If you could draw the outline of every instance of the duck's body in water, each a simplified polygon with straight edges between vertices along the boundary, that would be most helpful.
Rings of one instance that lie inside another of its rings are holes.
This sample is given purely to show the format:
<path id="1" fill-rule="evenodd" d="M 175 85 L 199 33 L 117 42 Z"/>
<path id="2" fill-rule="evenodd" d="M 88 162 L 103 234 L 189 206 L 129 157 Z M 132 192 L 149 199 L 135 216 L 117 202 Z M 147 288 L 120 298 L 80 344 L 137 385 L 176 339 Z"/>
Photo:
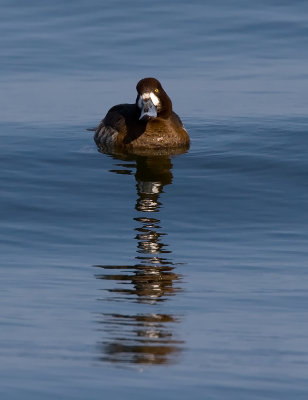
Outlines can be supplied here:
<path id="1" fill-rule="evenodd" d="M 183 125 L 179 117 L 172 109 L 172 102 L 162 87 L 159 81 L 154 78 L 145 78 L 138 82 L 137 87 L 137 98 L 135 104 L 122 104 L 112 107 L 95 131 L 94 139 L 98 147 L 105 149 L 113 149 L 133 151 L 140 149 L 146 149 L 150 150 L 161 149 L 188 148 L 190 141 L 188 134 Z"/>

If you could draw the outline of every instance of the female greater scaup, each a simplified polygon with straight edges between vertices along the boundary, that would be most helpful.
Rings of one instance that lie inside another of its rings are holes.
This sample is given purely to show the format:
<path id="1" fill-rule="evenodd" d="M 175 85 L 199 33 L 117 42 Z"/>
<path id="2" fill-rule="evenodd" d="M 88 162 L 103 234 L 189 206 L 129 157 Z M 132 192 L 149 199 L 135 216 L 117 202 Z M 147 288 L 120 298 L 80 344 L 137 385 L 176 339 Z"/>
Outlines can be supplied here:
<path id="1" fill-rule="evenodd" d="M 135 104 L 122 104 L 112 107 L 95 131 L 94 139 L 98 147 L 107 148 L 118 148 L 130 150 L 139 149 L 155 149 L 183 147 L 188 148 L 190 142 L 188 134 L 183 125 L 178 115 L 172 109 L 172 102 L 157 79 L 153 78 L 144 78 L 138 82 L 136 89 L 138 93 Z"/>

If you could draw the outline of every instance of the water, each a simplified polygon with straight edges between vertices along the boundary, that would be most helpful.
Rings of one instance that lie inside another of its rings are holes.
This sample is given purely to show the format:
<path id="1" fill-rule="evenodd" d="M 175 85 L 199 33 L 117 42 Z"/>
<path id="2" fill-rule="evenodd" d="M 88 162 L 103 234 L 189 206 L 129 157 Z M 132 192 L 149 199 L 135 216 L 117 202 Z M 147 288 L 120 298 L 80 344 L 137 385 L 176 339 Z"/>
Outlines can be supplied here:
<path id="1" fill-rule="evenodd" d="M 308 394 L 307 254 L 308 168 L 307 155 L 307 6 L 306 2 L 262 1 L 252 5 L 242 1 L 206 3 L 202 1 L 185 2 L 53 1 L 1 1 L 0 47 L 1 51 L 0 139 L 1 219 L 0 240 L 1 264 L 0 396 L 4 399 L 164 398 L 169 399 L 306 399 Z M 126 157 L 99 153 L 87 128 L 95 126 L 111 105 L 135 100 L 135 85 L 140 78 L 153 75 L 161 80 L 191 136 L 192 144 L 188 152 L 181 155 L 153 157 Z"/>

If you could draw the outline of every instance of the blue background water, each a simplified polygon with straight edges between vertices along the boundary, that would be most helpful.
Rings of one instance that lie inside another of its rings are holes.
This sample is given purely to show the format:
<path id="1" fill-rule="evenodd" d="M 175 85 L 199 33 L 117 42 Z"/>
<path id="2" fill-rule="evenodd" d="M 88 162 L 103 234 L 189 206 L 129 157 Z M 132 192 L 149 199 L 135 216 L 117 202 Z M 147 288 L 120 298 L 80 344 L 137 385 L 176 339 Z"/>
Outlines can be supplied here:
<path id="1" fill-rule="evenodd" d="M 308 4 L 303 1 L 260 1 L 255 3 L 242 1 L 154 1 L 8 1 L 2 0 L 0 17 L 1 83 L 0 106 L 1 262 L 0 396 L 5 399 L 163 398 L 170 399 L 306 399 L 308 395 L 308 297 L 307 202 L 308 198 L 307 119 Z M 135 84 L 144 76 L 155 76 L 161 80 L 191 136 L 192 147 L 187 154 L 157 159 L 112 157 L 98 152 L 86 128 L 95 126 L 112 104 L 135 101 Z"/>

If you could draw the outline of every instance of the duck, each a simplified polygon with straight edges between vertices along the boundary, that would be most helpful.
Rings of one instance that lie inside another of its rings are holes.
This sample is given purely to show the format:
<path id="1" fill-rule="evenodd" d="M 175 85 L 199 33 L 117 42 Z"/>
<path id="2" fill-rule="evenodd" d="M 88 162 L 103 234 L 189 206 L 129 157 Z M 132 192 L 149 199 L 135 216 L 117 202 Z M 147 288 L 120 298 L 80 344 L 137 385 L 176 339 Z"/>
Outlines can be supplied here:
<path id="1" fill-rule="evenodd" d="M 136 85 L 137 95 L 135 103 L 131 104 L 122 104 L 116 105 L 111 108 L 95 130 L 94 141 L 99 148 L 108 149 L 118 149 L 132 151 L 142 149 L 189 148 L 190 138 L 179 116 L 173 111 L 172 102 L 159 81 L 156 78 L 150 77 L 141 79 Z"/>

